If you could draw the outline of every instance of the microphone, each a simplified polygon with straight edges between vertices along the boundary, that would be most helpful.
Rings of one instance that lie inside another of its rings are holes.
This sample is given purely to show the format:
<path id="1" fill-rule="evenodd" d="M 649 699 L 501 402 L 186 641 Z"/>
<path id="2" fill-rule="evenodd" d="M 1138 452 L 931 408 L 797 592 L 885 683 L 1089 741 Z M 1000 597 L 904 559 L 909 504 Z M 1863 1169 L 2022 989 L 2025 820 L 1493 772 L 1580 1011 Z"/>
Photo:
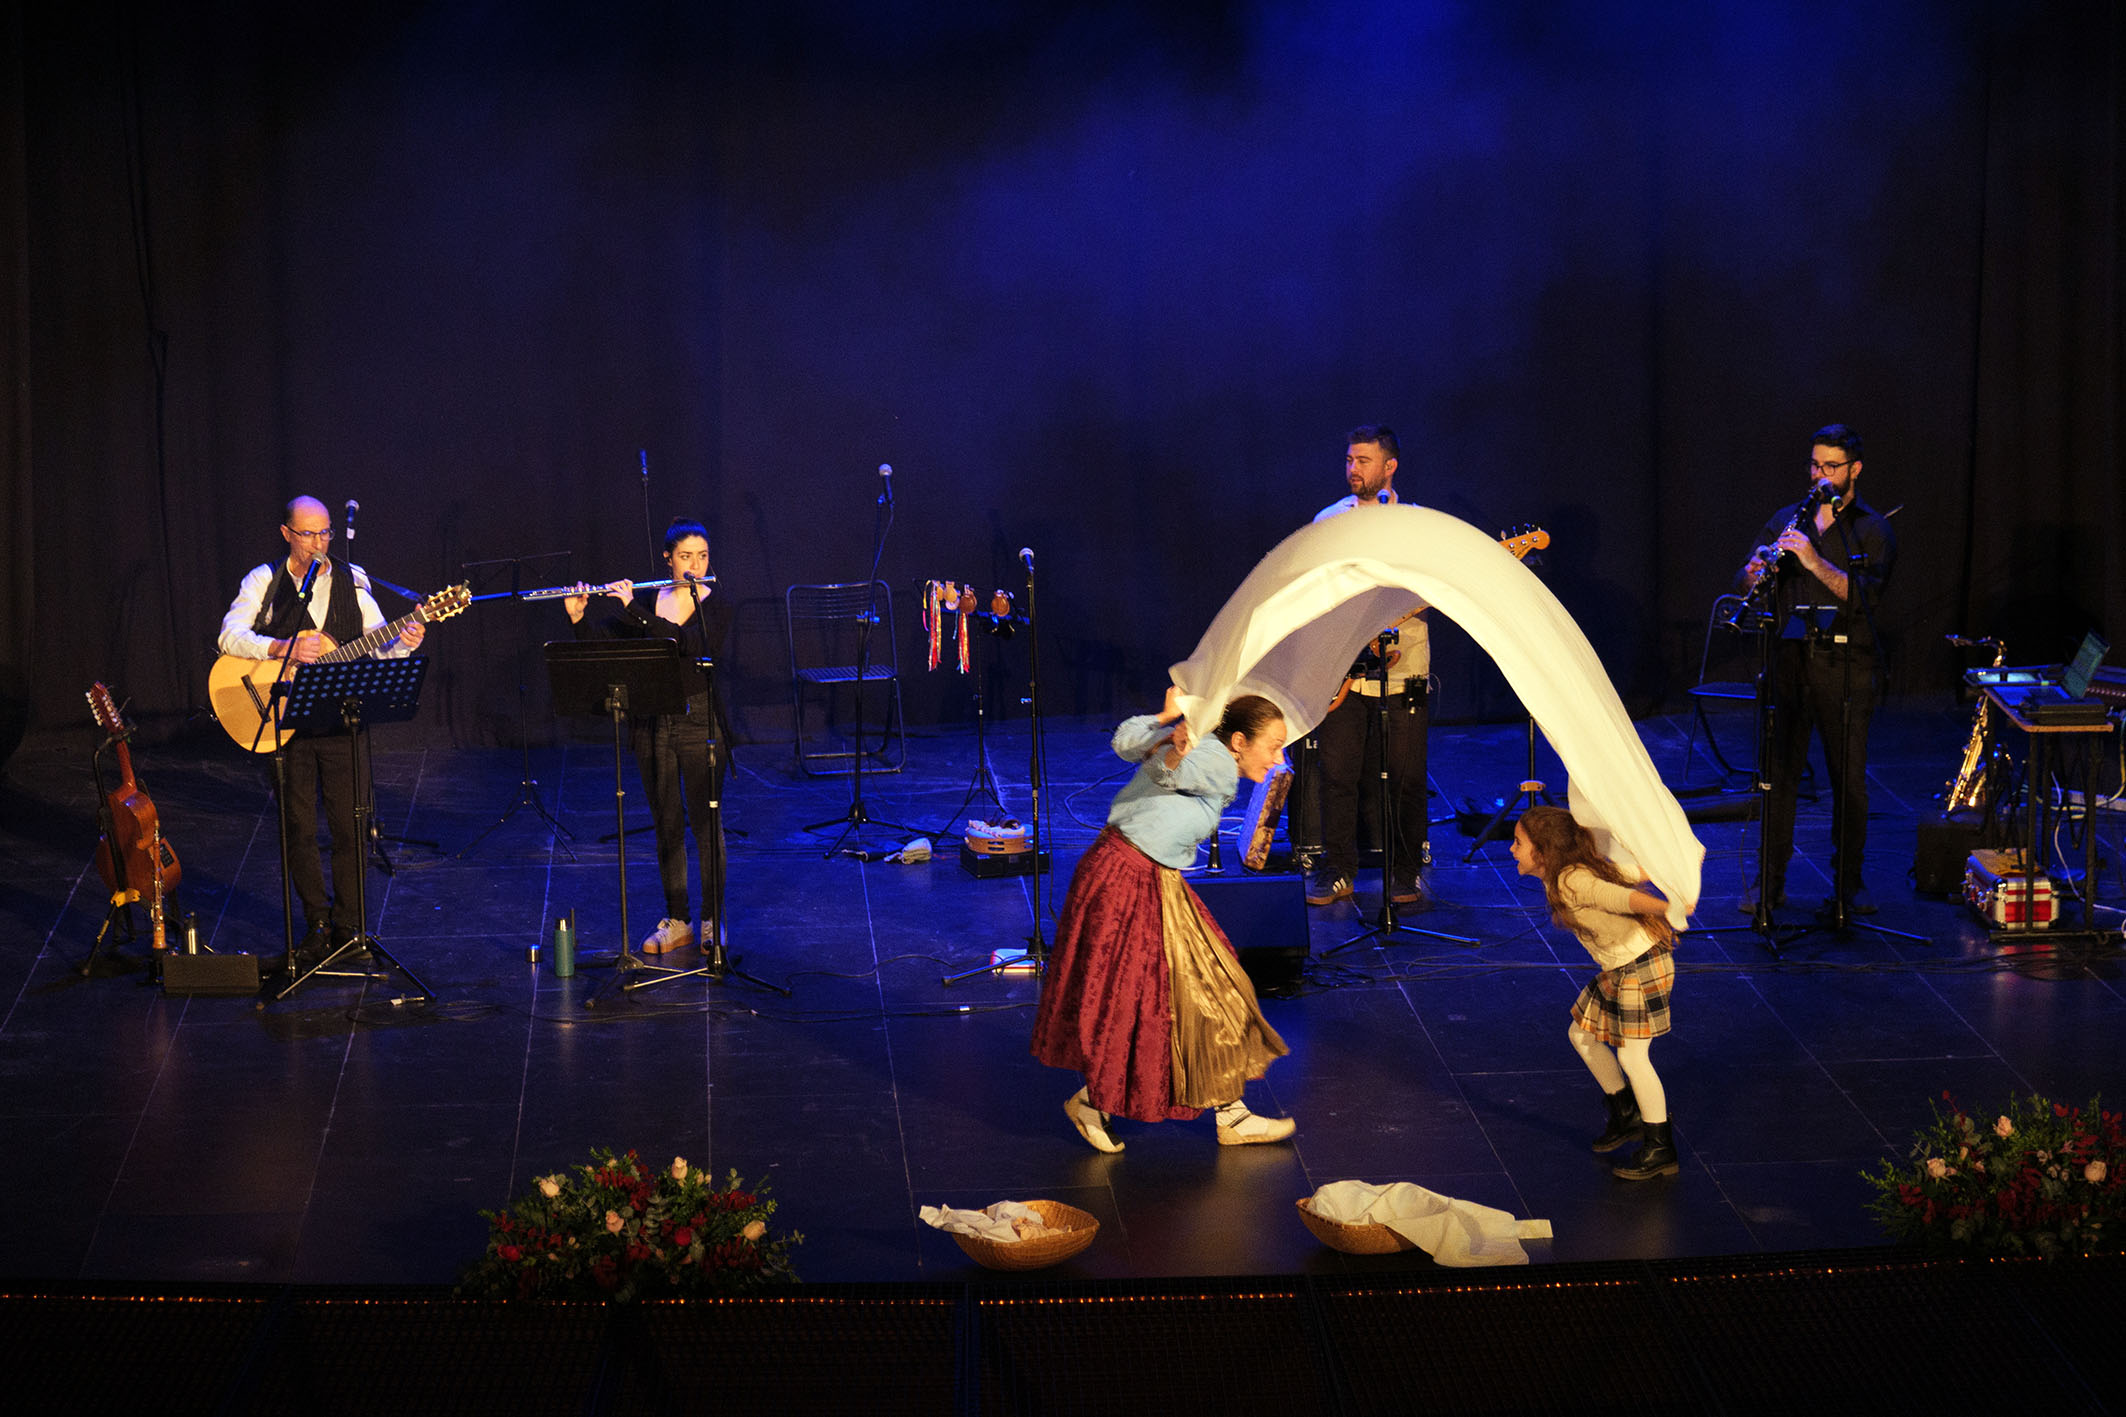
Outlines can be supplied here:
<path id="1" fill-rule="evenodd" d="M 1034 553 L 1030 547 L 1022 547 L 1018 553 L 1019 557 L 1029 574 L 1034 571 Z"/>
<path id="2" fill-rule="evenodd" d="M 299 599 L 306 603 L 310 600 L 314 581 L 317 575 L 323 557 L 313 557 L 306 570 L 298 592 Z"/>
<path id="3" fill-rule="evenodd" d="M 892 481 L 892 465 L 883 463 L 878 466 L 878 473 L 881 479 L 881 490 L 879 499 L 882 504 L 891 506 L 893 502 Z"/>
<path id="4" fill-rule="evenodd" d="M 343 526 L 345 539 L 351 543 L 355 536 L 355 516 L 359 509 L 359 502 L 351 498 L 346 501 L 344 508 Z"/>

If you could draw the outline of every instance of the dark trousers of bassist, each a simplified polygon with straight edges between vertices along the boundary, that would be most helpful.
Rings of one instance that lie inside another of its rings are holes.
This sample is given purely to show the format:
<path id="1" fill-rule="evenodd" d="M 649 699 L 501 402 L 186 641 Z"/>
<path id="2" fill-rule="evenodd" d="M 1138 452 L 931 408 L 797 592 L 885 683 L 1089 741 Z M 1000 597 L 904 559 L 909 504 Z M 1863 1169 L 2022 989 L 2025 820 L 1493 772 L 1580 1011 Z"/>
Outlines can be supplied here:
<path id="1" fill-rule="evenodd" d="M 1381 748 L 1372 729 L 1378 700 L 1353 690 L 1317 727 L 1322 868 L 1331 876 L 1349 878 L 1356 874 L 1358 858 L 1357 829 L 1362 814 L 1373 842 L 1382 841 L 1382 824 L 1374 821 Z M 1389 695 L 1387 731 L 1393 797 L 1389 806 L 1397 833 L 1395 859 L 1399 885 L 1415 880 L 1421 872 L 1428 827 L 1427 741 L 1429 718 L 1425 680 L 1415 679 L 1402 691 Z"/>

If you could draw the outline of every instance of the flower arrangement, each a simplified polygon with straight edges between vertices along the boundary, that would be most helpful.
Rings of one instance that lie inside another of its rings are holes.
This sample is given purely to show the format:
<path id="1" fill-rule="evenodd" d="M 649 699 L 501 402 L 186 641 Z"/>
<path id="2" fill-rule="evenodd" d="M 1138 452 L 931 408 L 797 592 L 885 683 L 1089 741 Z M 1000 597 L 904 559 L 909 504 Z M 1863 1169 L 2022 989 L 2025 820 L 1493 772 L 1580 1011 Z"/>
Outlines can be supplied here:
<path id="1" fill-rule="evenodd" d="M 2126 1248 L 2126 1117 L 2102 1110 L 2095 1097 L 2084 1107 L 2071 1107 L 2034 1095 L 2025 1100 L 2013 1099 L 1990 1125 L 1972 1118 L 1944 1091 L 1931 1124 L 1918 1131 L 1907 1165 L 1884 1162 L 1879 1171 L 1861 1173 L 1877 1190 L 1869 1208 L 1893 1239 L 1990 1254 L 2082 1255 L 2120 1252 Z"/>
<path id="2" fill-rule="evenodd" d="M 505 1210 L 481 1212 L 491 1226 L 486 1252 L 465 1271 L 457 1292 L 475 1297 L 615 1300 L 733 1293 L 797 1281 L 787 1251 L 804 1237 L 794 1232 L 771 1238 L 768 1222 L 777 1204 L 763 1197 L 766 1182 L 744 1190 L 734 1169 L 723 1187 L 677 1156 L 666 1168 L 646 1168 L 637 1153 L 594 1149 L 590 1163 L 537 1179 L 534 1189 Z"/>

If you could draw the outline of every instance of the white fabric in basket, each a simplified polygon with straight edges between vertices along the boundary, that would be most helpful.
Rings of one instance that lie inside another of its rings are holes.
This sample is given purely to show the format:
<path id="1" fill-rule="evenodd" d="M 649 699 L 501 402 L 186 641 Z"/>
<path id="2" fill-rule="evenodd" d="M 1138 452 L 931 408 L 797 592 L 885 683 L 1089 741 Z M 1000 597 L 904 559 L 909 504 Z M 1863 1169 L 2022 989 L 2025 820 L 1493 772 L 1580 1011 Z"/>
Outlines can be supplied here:
<path id="1" fill-rule="evenodd" d="M 1382 1223 L 1432 1256 L 1441 1266 L 1466 1267 L 1528 1264 L 1529 1258 L 1519 1242 L 1524 1239 L 1549 1239 L 1553 1233 L 1549 1220 L 1518 1220 L 1508 1212 L 1436 1193 L 1412 1183 L 1402 1182 L 1382 1186 L 1354 1180 L 1331 1183 L 1320 1188 L 1307 1204 L 1321 1218 L 1345 1224 Z"/>
<path id="2" fill-rule="evenodd" d="M 1030 1227 L 1046 1230 L 1046 1222 L 1039 1212 L 1024 1203 L 1012 1201 L 1000 1201 L 980 1211 L 930 1206 L 920 1207 L 919 1217 L 923 1222 L 941 1230 L 972 1235 L 998 1242 L 1017 1243 L 1022 1237 L 1014 1228 L 1013 1221 L 1030 1221 Z"/>

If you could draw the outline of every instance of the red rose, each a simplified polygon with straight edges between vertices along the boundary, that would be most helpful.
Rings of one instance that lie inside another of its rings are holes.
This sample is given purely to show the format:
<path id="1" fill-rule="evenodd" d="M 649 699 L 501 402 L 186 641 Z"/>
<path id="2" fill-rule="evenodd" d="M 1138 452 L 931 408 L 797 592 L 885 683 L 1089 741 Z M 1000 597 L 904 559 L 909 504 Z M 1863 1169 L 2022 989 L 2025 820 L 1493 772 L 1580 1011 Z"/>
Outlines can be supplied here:
<path id="1" fill-rule="evenodd" d="M 693 1242 L 693 1230 L 689 1227 L 681 1227 L 672 1236 L 676 1244 L 682 1247 L 690 1247 Z"/>
<path id="2" fill-rule="evenodd" d="M 516 1245 L 511 1244 L 500 1247 L 498 1252 L 501 1258 L 506 1261 L 514 1263 L 521 1259 L 523 1251 Z"/>

